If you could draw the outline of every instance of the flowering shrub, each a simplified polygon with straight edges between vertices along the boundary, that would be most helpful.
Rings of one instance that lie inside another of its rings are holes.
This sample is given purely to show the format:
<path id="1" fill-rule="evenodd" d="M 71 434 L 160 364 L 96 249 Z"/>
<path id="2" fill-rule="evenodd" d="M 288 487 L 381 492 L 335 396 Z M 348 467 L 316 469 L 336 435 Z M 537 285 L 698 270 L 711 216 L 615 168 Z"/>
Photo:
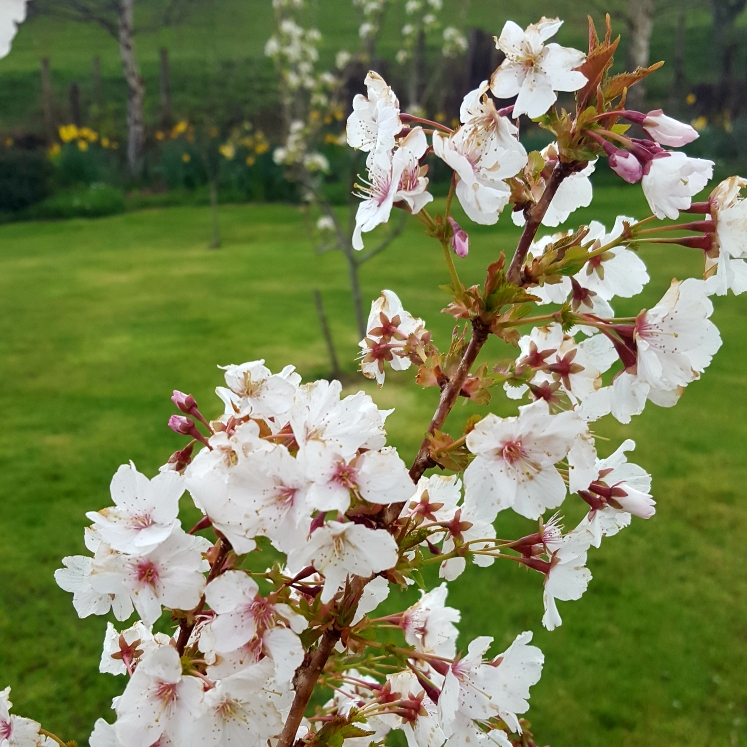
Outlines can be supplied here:
<path id="1" fill-rule="evenodd" d="M 617 43 L 591 30 L 588 54 L 546 43 L 561 23 L 544 19 L 524 31 L 509 21 L 497 41 L 507 58 L 491 79 L 465 97 L 457 130 L 400 113 L 397 97 L 373 72 L 348 121 L 348 140 L 367 154 L 369 178 L 357 215 L 357 244 L 396 207 L 415 216 L 441 247 L 451 282 L 447 313 L 465 325 L 441 353 L 423 321 L 409 314 L 391 289 L 373 302 L 361 351 L 361 371 L 383 386 L 387 369 L 417 368 L 416 383 L 440 388 L 439 403 L 410 469 L 386 440 L 386 416 L 363 391 L 343 397 L 339 381 L 303 382 L 291 365 L 274 375 L 261 360 L 225 367 L 225 386 L 216 390 L 223 412 L 209 421 L 192 396 L 176 391 L 170 427 L 190 440 L 149 480 L 131 464 L 120 466 L 111 483 L 112 505 L 90 514 L 84 539 L 90 554 L 65 558 L 55 577 L 81 616 L 109 614 L 128 625 L 119 630 L 109 623 L 104 640 L 100 671 L 127 678 L 112 723 L 100 718 L 90 738 L 91 747 L 190 745 L 381 745 L 391 731 L 402 731 L 411 747 L 535 745 L 525 719 L 530 689 L 542 675 L 543 655 L 523 631 L 504 652 L 491 651 L 490 637 L 479 637 L 457 651 L 459 612 L 447 605 L 448 586 L 471 562 L 485 569 L 503 559 L 535 571 L 543 583 L 544 625 L 550 631 L 563 624 L 558 603 L 580 599 L 591 581 L 587 553 L 634 522 L 655 515 L 650 475 L 627 459 L 635 444 L 627 439 L 606 459 L 598 456 L 592 427 L 607 414 L 626 424 L 650 403 L 669 408 L 703 372 L 720 346 L 710 295 L 745 291 L 747 204 L 739 195 L 747 181 L 734 176 L 716 187 L 705 201 L 691 202 L 711 176 L 712 163 L 661 147 L 686 145 L 698 133 L 658 111 L 641 113 L 624 109 L 626 91 L 651 70 L 612 76 L 608 72 Z M 605 155 L 625 182 L 641 182 L 652 213 L 642 220 L 620 217 L 611 230 L 598 223 L 537 238 L 541 225 L 556 226 L 591 198 L 588 172 Z M 638 294 L 650 278 L 638 252 L 651 242 L 698 248 L 704 255 L 704 277 L 674 280 L 657 305 L 632 317 L 616 317 L 610 302 Z M 494 224 L 508 205 L 524 231 L 509 262 L 502 254 L 487 268 L 484 286 L 464 286 L 453 255 L 469 257 L 469 233 L 450 215 L 454 197 L 477 224 Z M 65 744 L 34 722 L 10 713 L 9 691 L 0 693 L 0 743 L 5 747 Z M 461 435 L 442 430 L 459 397 L 485 404 L 501 392 L 520 403 L 514 417 L 473 417 Z M 454 171 L 444 214 L 430 215 L 424 159 L 432 152 Z M 542 152 L 527 153 L 517 139 L 516 110 L 532 114 L 557 140 Z M 394 614 L 375 614 L 392 587 L 421 586 L 420 601 Z M 538 523 L 535 532 L 516 538 L 499 536 L 495 520 L 507 509 Z M 476 362 L 491 334 L 516 347 L 516 359 L 491 365 Z M 587 507 L 581 523 L 565 532 L 558 510 L 570 494 Z M 269 544 L 283 559 L 266 570 L 253 570 L 252 555 Z M 178 514 L 185 493 L 204 517 L 187 532 Z M 576 111 L 556 110 L 557 90 L 576 91 Z M 517 95 L 516 107 L 497 111 L 488 90 L 507 95 Z M 422 570 L 436 565 L 442 582 L 428 589 Z M 173 633 L 152 632 L 166 609 Z M 654 223 L 682 212 L 694 215 L 677 224 Z M 641 127 L 643 137 L 633 137 L 628 122 Z"/>

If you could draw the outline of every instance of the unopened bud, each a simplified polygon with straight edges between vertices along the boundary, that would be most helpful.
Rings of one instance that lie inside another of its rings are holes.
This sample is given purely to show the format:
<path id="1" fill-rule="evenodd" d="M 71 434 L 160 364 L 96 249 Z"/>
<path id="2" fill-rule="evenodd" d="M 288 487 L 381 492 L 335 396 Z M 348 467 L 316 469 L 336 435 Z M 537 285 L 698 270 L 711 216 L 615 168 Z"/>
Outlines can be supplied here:
<path id="1" fill-rule="evenodd" d="M 453 250 L 458 256 L 463 258 L 468 255 L 469 247 L 469 238 L 467 233 L 453 218 L 449 216 L 448 220 L 452 228 L 453 234 L 451 241 L 451 246 Z"/>
<path id="2" fill-rule="evenodd" d="M 691 126 L 665 115 L 662 110 L 658 109 L 649 112 L 641 124 L 643 128 L 652 139 L 661 144 L 673 147 L 681 147 L 693 141 L 699 137 L 698 132 Z"/>
<path id="3" fill-rule="evenodd" d="M 172 401 L 180 411 L 186 414 L 190 414 L 197 408 L 197 404 L 194 398 L 191 394 L 186 394 L 178 390 L 174 390 L 171 399 Z"/>
<path id="4" fill-rule="evenodd" d="M 168 426 L 175 432 L 181 435 L 186 435 L 198 440 L 204 444 L 209 446 L 207 439 L 196 427 L 194 421 L 184 416 L 176 415 L 172 415 L 169 419 Z"/>
<path id="5" fill-rule="evenodd" d="M 608 161 L 611 169 L 625 181 L 632 184 L 640 181 L 643 175 L 643 167 L 637 158 L 631 153 L 627 151 L 619 149 L 614 149 L 608 156 Z"/>

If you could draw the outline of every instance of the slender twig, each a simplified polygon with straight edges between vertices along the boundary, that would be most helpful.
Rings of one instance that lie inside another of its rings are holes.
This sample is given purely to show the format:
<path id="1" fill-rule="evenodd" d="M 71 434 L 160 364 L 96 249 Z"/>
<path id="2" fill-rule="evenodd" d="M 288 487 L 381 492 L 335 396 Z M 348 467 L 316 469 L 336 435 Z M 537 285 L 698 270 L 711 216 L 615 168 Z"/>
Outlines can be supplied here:
<path id="1" fill-rule="evenodd" d="M 580 162 L 564 163 L 559 161 L 555 166 L 539 201 L 525 211 L 526 223 L 507 273 L 507 281 L 518 285 L 522 282 L 521 269 L 530 247 L 545 214 L 562 181 L 572 174 L 585 168 L 587 162 Z"/>

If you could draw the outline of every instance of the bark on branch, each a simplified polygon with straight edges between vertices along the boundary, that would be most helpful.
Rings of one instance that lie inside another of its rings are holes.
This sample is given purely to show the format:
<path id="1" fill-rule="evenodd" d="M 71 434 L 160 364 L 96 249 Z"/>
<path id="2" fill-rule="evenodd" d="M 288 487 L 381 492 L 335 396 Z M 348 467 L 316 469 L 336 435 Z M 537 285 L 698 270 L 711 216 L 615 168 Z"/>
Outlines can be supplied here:
<path id="1" fill-rule="evenodd" d="M 507 273 L 507 281 L 520 286 L 522 281 L 521 269 L 544 216 L 562 181 L 573 173 L 580 171 L 587 166 L 587 162 L 579 162 L 565 163 L 558 161 L 546 185 L 540 200 L 525 211 L 526 223 Z"/>

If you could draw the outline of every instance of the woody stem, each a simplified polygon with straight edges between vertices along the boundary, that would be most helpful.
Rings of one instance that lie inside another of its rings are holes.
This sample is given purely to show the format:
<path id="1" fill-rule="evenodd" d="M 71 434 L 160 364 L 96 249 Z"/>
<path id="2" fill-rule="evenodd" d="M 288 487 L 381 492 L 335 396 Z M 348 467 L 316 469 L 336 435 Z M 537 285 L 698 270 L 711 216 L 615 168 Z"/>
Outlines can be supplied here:
<path id="1" fill-rule="evenodd" d="M 562 181 L 572 174 L 586 167 L 586 162 L 565 163 L 558 161 L 555 166 L 539 201 L 525 211 L 526 223 L 507 273 L 507 280 L 519 286 L 522 281 L 521 269 L 530 247 L 545 214 Z"/>

